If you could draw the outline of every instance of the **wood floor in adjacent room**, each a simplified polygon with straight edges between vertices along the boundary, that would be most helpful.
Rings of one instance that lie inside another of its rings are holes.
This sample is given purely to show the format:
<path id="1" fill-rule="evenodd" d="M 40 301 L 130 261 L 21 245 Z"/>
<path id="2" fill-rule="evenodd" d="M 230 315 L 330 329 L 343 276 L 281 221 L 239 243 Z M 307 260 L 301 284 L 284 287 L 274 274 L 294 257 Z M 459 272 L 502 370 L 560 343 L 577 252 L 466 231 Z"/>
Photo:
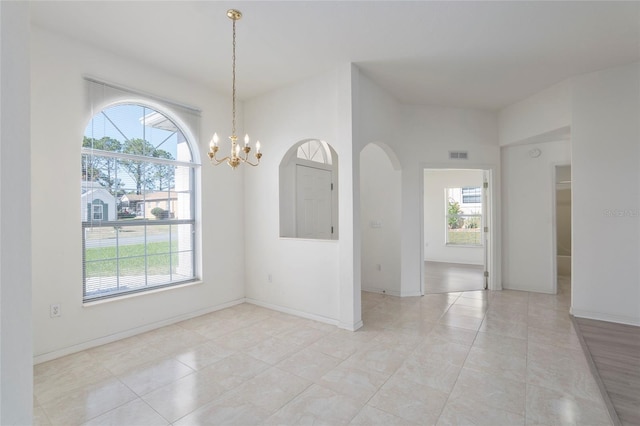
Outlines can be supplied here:
<path id="1" fill-rule="evenodd" d="M 581 318 L 575 318 L 577 330 L 582 336 L 585 348 L 590 355 L 600 380 L 600 384 L 604 389 L 621 424 L 626 425 L 640 425 L 640 327 Z"/>
<path id="2" fill-rule="evenodd" d="M 272 425 L 294 425 L 309 424 L 346 425 L 608 425 L 612 424 L 603 399 L 581 347 L 568 312 L 570 297 L 568 286 L 562 285 L 558 295 L 510 291 L 475 291 L 402 298 L 373 293 L 362 293 L 363 329 L 353 332 L 249 304 L 242 304 L 34 366 L 34 412 L 36 425 Z"/>
<path id="3" fill-rule="evenodd" d="M 425 261 L 425 293 L 429 294 L 479 290 L 483 289 L 485 284 L 484 273 L 484 266 L 479 265 L 439 262 Z"/>

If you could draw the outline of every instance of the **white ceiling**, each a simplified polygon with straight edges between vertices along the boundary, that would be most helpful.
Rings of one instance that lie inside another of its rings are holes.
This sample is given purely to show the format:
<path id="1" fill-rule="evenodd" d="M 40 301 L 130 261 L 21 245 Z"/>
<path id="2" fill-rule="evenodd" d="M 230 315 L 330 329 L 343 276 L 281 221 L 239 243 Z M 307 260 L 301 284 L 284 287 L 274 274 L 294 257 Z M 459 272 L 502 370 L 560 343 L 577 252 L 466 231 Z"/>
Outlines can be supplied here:
<path id="1" fill-rule="evenodd" d="M 539 2 L 534 2 L 320 1 L 305 2 L 255 1 L 49 1 L 31 2 L 32 24 L 81 39 L 88 43 L 205 84 L 218 91 L 228 94 L 231 83 L 231 22 L 226 16 L 226 10 L 234 6 L 245 14 L 237 24 L 238 96 L 245 99 L 329 70 L 341 63 L 354 62 L 370 77 L 399 100 L 406 103 L 499 109 L 571 76 L 640 60 L 640 2 Z"/>

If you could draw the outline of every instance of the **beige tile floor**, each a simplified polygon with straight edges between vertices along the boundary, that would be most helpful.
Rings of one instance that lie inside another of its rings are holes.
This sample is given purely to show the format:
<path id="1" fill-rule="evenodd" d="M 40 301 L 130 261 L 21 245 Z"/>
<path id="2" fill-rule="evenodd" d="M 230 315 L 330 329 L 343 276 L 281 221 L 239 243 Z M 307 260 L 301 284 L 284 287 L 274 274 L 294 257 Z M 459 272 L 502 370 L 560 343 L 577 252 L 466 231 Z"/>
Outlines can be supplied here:
<path id="1" fill-rule="evenodd" d="M 278 425 L 321 424 L 386 425 L 530 425 L 610 425 L 609 417 L 568 316 L 569 297 L 567 283 L 563 283 L 558 296 L 511 291 L 450 293 L 403 299 L 364 292 L 362 298 L 364 327 L 355 333 L 248 304 L 243 304 L 35 366 L 35 422 L 40 425 L 119 425 Z"/>

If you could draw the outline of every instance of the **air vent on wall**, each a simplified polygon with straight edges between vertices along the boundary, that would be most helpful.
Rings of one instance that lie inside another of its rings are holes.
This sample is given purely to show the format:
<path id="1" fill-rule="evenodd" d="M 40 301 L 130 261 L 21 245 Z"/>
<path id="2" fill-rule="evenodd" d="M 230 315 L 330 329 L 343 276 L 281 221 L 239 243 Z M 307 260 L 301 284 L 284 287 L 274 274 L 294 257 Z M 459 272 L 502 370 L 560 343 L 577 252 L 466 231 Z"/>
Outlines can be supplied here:
<path id="1" fill-rule="evenodd" d="M 456 159 L 467 160 L 468 158 L 468 152 L 466 151 L 449 151 L 449 159 Z"/>

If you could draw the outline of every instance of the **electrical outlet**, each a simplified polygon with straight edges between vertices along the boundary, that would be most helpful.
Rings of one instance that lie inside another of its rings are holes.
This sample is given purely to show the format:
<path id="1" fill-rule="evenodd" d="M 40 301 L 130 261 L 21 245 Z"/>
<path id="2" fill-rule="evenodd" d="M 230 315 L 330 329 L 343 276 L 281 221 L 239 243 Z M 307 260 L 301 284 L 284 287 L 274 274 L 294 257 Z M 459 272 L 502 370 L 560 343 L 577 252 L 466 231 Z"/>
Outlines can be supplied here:
<path id="1" fill-rule="evenodd" d="M 50 307 L 50 317 L 60 317 L 61 315 L 61 313 L 60 304 L 51 304 Z"/>

